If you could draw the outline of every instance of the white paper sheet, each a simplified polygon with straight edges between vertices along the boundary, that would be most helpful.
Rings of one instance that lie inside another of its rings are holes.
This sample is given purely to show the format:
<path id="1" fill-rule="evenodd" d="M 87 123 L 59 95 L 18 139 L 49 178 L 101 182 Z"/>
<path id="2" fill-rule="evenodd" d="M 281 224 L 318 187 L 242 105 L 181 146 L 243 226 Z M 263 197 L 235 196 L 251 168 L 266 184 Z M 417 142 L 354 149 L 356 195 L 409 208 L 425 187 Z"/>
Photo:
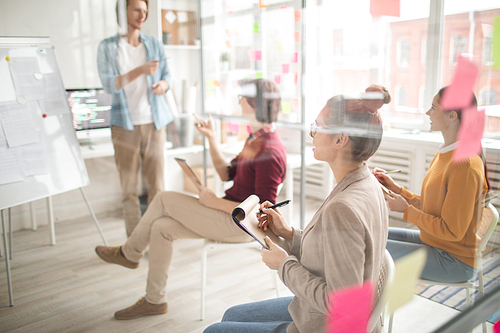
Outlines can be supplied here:
<path id="1" fill-rule="evenodd" d="M 13 183 L 13 182 L 24 181 L 25 177 L 23 170 L 21 166 L 20 155 L 19 149 L 0 148 L 0 184 Z"/>
<path id="2" fill-rule="evenodd" d="M 48 156 L 46 147 L 41 143 L 36 144 L 28 145 L 19 147 L 20 153 L 21 164 L 23 171 L 26 176 L 44 174 L 50 173 L 48 161 Z"/>
<path id="3" fill-rule="evenodd" d="M 13 82 L 11 76 L 7 60 L 3 57 L 0 61 L 0 77 L 2 78 L 0 81 L 0 102 L 13 101 L 16 99 L 16 96 Z"/>
<path id="4" fill-rule="evenodd" d="M 58 74 L 51 73 L 53 74 L 43 74 L 42 83 L 44 94 L 44 98 L 39 100 L 39 104 L 43 114 L 46 114 L 47 116 L 68 113 L 68 106 L 62 83 Z"/>
<path id="5" fill-rule="evenodd" d="M 23 96 L 28 100 L 43 99 L 44 93 L 41 80 L 35 78 L 35 73 L 40 73 L 37 57 L 13 57 L 7 62 L 9 66 L 15 89 L 17 96 Z"/>
<path id="6" fill-rule="evenodd" d="M 9 148 L 17 147 L 23 145 L 35 143 L 39 142 L 35 127 L 35 125 L 28 104 L 22 105 L 11 105 L 6 108 L 2 107 L 0 110 L 6 110 L 4 111 L 0 111 L 0 119 L 7 143 Z"/>

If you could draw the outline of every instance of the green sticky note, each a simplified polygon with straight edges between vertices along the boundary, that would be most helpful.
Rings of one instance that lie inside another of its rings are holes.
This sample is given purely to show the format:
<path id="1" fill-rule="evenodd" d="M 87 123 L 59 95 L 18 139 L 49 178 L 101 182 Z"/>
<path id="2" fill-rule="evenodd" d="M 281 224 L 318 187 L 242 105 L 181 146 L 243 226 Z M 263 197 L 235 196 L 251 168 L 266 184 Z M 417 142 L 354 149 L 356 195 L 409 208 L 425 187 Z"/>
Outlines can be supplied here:
<path id="1" fill-rule="evenodd" d="M 283 50 L 283 47 L 281 41 L 275 41 L 275 47 L 276 51 L 280 51 L 279 52 Z"/>
<path id="2" fill-rule="evenodd" d="M 494 20 L 493 27 L 493 37 L 492 46 L 493 68 L 496 69 L 500 69 L 500 16 L 496 16 Z"/>
<path id="3" fill-rule="evenodd" d="M 281 105 L 282 113 L 285 114 L 289 114 L 291 111 L 291 106 L 290 102 L 282 102 Z"/>
<path id="4" fill-rule="evenodd" d="M 253 31 L 254 33 L 258 33 L 259 31 L 259 23 L 257 22 L 256 21 L 253 25 Z"/>
<path id="5" fill-rule="evenodd" d="M 255 76 L 257 79 L 262 78 L 263 78 L 263 76 L 262 72 L 257 72 L 255 75 Z"/>
<path id="6" fill-rule="evenodd" d="M 389 290 L 388 296 L 389 300 L 388 305 L 389 313 L 394 313 L 395 310 L 412 300 L 414 295 L 415 285 L 420 276 L 425 264 L 427 253 L 425 249 L 420 249 L 402 257 L 395 261 L 395 272 L 393 284 Z"/>

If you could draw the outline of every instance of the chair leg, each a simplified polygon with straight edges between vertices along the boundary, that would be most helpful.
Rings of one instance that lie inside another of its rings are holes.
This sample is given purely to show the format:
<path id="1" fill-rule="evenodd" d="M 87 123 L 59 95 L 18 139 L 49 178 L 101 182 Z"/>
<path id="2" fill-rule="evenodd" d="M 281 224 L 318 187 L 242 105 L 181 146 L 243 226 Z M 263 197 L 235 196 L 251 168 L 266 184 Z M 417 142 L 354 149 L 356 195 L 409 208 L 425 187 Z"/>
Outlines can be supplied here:
<path id="1" fill-rule="evenodd" d="M 205 297 L 206 289 L 207 269 L 208 247 L 203 247 L 202 251 L 201 266 L 201 285 L 200 306 L 200 320 L 204 320 L 205 311 L 204 310 Z"/>
<path id="2" fill-rule="evenodd" d="M 394 313 L 391 313 L 389 318 L 389 322 L 388 333 L 392 333 L 393 323 L 393 321 Z"/>

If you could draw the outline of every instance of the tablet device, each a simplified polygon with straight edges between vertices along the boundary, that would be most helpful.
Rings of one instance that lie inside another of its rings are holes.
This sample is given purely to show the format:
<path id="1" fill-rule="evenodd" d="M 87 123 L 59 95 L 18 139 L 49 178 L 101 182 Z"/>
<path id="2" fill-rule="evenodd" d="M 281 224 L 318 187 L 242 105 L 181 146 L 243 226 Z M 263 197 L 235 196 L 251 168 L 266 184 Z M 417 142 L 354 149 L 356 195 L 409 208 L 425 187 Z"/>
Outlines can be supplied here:
<path id="1" fill-rule="evenodd" d="M 188 165 L 186 161 L 186 160 L 179 158 L 175 157 L 176 162 L 180 165 L 183 170 L 183 171 L 195 185 L 198 189 L 201 185 L 202 187 L 202 184 L 196 175 Z"/>

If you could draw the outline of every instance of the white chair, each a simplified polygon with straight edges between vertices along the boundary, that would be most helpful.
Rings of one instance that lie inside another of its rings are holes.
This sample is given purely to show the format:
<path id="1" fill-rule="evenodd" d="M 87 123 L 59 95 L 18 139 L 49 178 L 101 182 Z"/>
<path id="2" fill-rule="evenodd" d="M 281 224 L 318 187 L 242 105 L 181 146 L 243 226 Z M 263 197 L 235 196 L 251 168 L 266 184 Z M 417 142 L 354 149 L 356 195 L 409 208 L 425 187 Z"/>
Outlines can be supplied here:
<path id="1" fill-rule="evenodd" d="M 205 239 L 204 244 L 202 249 L 201 262 L 201 286 L 200 309 L 200 319 L 204 321 L 205 307 L 206 283 L 207 278 L 208 262 L 208 251 L 212 249 L 219 248 L 224 248 L 228 249 L 237 248 L 247 248 L 252 247 L 257 249 L 261 246 L 255 241 L 248 242 L 242 243 L 235 243 L 219 242 L 207 239 Z M 279 297 L 278 275 L 276 271 L 270 270 L 271 274 L 273 286 L 275 288 L 277 297 Z M 283 183 L 278 186 L 277 191 L 278 196 L 283 187 Z"/>
<path id="2" fill-rule="evenodd" d="M 382 323 L 383 325 L 385 309 L 387 305 L 388 301 L 388 292 L 393 282 L 395 271 L 395 265 L 393 259 L 388 250 L 385 250 L 383 261 L 377 284 L 377 289 L 375 306 L 374 306 L 368 323 L 367 330 L 368 333 L 372 332 L 381 316 L 382 314 Z"/>
<path id="3" fill-rule="evenodd" d="M 483 209 L 483 216 L 478 229 L 477 233 L 481 240 L 478 247 L 478 251 L 476 255 L 478 273 L 477 271 L 478 278 L 477 281 L 468 281 L 457 283 L 452 283 L 432 281 L 433 280 L 420 279 L 418 283 L 423 284 L 438 285 L 442 285 L 454 287 L 466 288 L 466 297 L 467 307 L 471 307 L 470 289 L 479 290 L 480 297 L 484 296 L 483 268 L 482 261 L 482 253 L 486 246 L 499 220 L 499 213 L 491 203 Z M 393 314 L 391 313 L 388 333 L 392 333 L 392 328 Z M 483 333 L 487 333 L 486 323 L 482 322 L 482 327 Z"/>

